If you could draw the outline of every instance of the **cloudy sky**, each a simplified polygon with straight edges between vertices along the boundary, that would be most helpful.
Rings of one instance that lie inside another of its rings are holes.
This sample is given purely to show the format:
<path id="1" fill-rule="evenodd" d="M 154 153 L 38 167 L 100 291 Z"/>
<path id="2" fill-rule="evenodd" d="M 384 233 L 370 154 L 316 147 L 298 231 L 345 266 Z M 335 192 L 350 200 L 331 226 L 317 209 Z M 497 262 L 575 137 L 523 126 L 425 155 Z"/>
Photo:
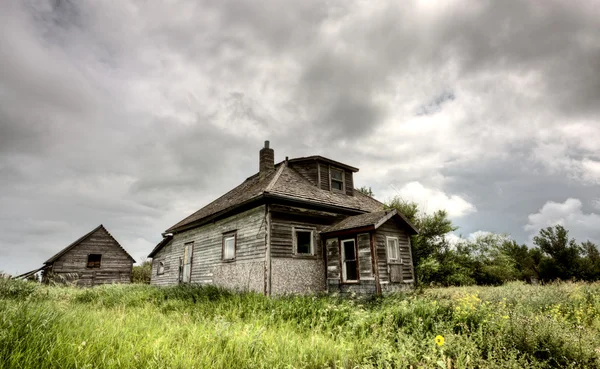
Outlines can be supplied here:
<path id="1" fill-rule="evenodd" d="M 507 232 L 520 243 L 528 243 L 541 227 L 561 222 L 578 241 L 600 241 L 600 9 L 594 1 L 335 1 L 127 1 L 0 1 L 0 270 L 14 274 L 32 270 L 65 246 L 102 223 L 138 261 L 143 259 L 161 238 L 161 232 L 258 171 L 258 151 L 269 138 L 278 162 L 286 156 L 322 155 L 361 168 L 355 177 L 356 184 L 370 186 L 382 202 L 396 195 L 419 202 L 427 211 L 446 208 L 463 237 L 478 231 Z"/>

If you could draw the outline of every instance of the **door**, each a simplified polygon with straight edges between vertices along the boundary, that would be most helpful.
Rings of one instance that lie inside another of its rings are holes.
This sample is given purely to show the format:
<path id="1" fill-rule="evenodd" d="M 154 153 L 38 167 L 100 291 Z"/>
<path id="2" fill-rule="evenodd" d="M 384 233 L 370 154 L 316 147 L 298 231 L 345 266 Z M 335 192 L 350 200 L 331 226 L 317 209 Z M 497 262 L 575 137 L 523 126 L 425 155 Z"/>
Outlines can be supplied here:
<path id="1" fill-rule="evenodd" d="M 184 250 L 182 280 L 183 283 L 190 283 L 191 279 L 191 271 L 193 248 L 193 242 L 189 242 L 191 243 L 186 243 L 184 246 Z"/>
<path id="2" fill-rule="evenodd" d="M 389 276 L 390 282 L 394 283 L 398 283 L 403 281 L 402 270 L 403 268 L 402 259 L 400 255 L 400 251 L 398 239 L 397 237 L 392 237 L 386 236 L 387 250 L 387 259 Z"/>
<path id="3" fill-rule="evenodd" d="M 356 243 L 354 239 L 341 241 L 342 261 L 342 282 L 354 282 L 358 281 L 358 268 L 356 247 Z"/>

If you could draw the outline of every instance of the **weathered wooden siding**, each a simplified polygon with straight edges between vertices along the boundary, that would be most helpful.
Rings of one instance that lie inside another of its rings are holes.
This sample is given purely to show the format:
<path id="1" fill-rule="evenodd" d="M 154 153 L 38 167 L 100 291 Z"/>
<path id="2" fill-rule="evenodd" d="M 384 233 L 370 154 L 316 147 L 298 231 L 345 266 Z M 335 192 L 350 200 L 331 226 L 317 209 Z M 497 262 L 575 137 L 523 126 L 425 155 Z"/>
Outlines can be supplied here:
<path id="1" fill-rule="evenodd" d="M 378 264 L 380 280 L 382 285 L 390 282 L 389 270 L 387 262 L 387 253 L 386 236 L 397 237 L 399 242 L 400 256 L 403 261 L 402 275 L 403 283 L 412 283 L 414 280 L 414 273 L 410 247 L 409 235 L 405 230 L 397 225 L 393 219 L 391 219 L 376 230 L 376 244 L 378 259 Z"/>
<path id="2" fill-rule="evenodd" d="M 353 173 L 350 171 L 345 170 L 347 171 L 344 172 L 345 176 L 345 190 L 347 195 L 352 196 L 354 195 L 353 178 Z"/>
<path id="3" fill-rule="evenodd" d="M 323 252 L 319 232 L 341 218 L 337 214 L 315 211 L 295 207 L 271 206 L 271 212 L 272 216 L 271 221 L 271 257 L 288 258 L 294 257 L 292 233 L 292 226 L 312 228 L 316 231 L 314 235 L 315 257 L 322 258 Z"/>
<path id="4" fill-rule="evenodd" d="M 52 272 L 57 274 L 64 273 L 79 273 L 79 279 L 77 284 L 83 286 L 90 286 L 102 284 L 119 283 L 131 283 L 132 269 L 133 263 L 127 254 L 104 228 L 100 228 L 68 251 L 54 262 L 52 266 Z M 100 268 L 87 268 L 88 254 L 102 254 Z"/>
<path id="5" fill-rule="evenodd" d="M 320 176 L 319 174 L 320 180 L 320 188 L 324 190 L 330 190 L 330 186 L 329 165 L 327 164 L 319 163 L 319 170 Z"/>
<path id="6" fill-rule="evenodd" d="M 151 284 L 163 286 L 170 285 L 178 283 L 179 273 L 179 259 L 174 258 L 172 247 L 172 241 L 166 245 L 156 254 L 152 260 L 152 265 Z M 164 262 L 164 273 L 160 275 L 158 273 L 159 262 Z"/>
<path id="7" fill-rule="evenodd" d="M 295 163 L 289 166 L 294 169 L 310 182 L 317 187 L 318 183 L 318 169 L 316 161 L 305 163 Z"/>
<path id="8" fill-rule="evenodd" d="M 194 242 L 192 262 L 191 283 L 206 284 L 214 284 L 233 289 L 245 289 L 263 292 L 265 281 L 265 206 L 260 206 L 255 208 L 209 224 L 176 234 L 170 244 L 157 253 L 154 258 L 157 262 L 153 264 L 152 284 L 171 285 L 179 283 L 179 269 L 180 261 L 183 257 L 184 243 Z M 222 245 L 223 233 L 236 231 L 236 255 L 234 261 L 222 261 Z M 165 265 L 165 275 L 157 276 L 158 261 L 163 261 Z M 170 270 L 167 276 L 167 265 Z"/>
<path id="9" fill-rule="evenodd" d="M 360 279 L 361 281 L 366 280 L 374 280 L 373 269 L 371 258 L 370 234 L 368 233 L 357 234 L 358 256 Z"/>

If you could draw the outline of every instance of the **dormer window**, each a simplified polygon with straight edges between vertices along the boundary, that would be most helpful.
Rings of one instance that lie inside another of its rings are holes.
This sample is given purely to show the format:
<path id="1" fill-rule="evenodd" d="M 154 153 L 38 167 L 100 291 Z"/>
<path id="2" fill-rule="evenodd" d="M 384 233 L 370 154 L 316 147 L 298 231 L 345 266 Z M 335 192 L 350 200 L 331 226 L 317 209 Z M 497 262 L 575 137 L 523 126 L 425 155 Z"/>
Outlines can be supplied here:
<path id="1" fill-rule="evenodd" d="M 331 189 L 337 191 L 344 191 L 344 171 L 339 169 L 332 168 L 330 169 L 331 181 Z"/>

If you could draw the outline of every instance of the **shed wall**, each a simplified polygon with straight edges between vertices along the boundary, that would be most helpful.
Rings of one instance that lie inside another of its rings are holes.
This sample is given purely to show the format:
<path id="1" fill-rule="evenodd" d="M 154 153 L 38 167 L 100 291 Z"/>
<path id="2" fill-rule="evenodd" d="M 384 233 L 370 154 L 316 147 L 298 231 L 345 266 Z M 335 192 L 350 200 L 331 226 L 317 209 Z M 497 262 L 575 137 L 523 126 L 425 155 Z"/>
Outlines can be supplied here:
<path id="1" fill-rule="evenodd" d="M 132 269 L 133 263 L 127 254 L 104 228 L 100 228 L 60 257 L 53 263 L 52 272 L 57 274 L 66 273 L 79 273 L 79 279 L 76 285 L 85 286 L 90 286 L 102 284 L 119 283 L 130 283 L 132 276 Z M 102 254 L 100 268 L 87 268 L 88 254 Z"/>

